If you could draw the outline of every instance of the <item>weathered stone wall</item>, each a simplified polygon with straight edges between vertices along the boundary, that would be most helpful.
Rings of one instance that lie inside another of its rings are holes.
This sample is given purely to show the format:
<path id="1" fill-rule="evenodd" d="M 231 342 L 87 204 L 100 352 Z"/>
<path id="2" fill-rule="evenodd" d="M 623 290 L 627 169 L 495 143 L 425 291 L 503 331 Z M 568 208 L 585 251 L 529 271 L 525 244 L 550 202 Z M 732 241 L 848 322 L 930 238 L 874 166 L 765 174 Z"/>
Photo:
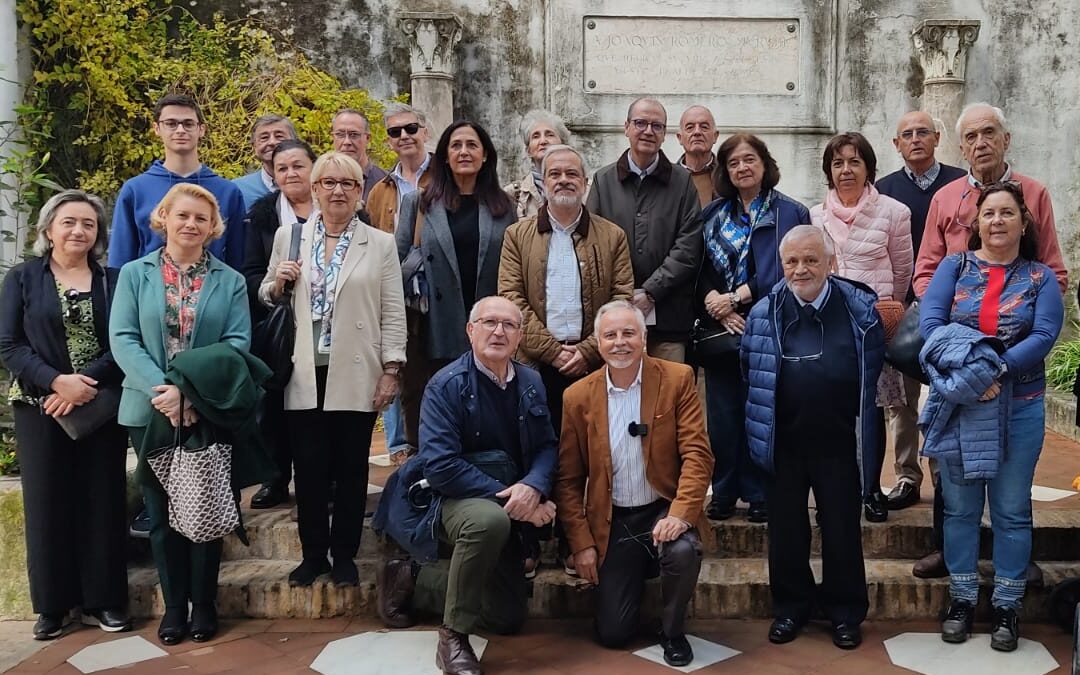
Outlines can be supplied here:
<path id="1" fill-rule="evenodd" d="M 923 75 L 910 40 L 910 30 L 922 19 L 964 18 L 981 20 L 981 31 L 968 60 L 966 101 L 989 100 L 1005 107 L 1014 135 L 1009 155 L 1017 169 L 1040 179 L 1051 188 L 1065 256 L 1075 265 L 1080 215 L 1080 146 L 1076 141 L 1080 112 L 1080 5 L 1069 0 L 1038 0 L 1026 3 L 1004 0 L 804 0 L 805 12 L 836 11 L 837 40 L 817 40 L 814 50 L 835 50 L 835 130 L 857 129 L 865 133 L 877 149 L 881 175 L 901 166 L 890 142 L 898 115 L 918 105 Z M 284 5 L 276 0 L 228 0 L 223 3 L 198 3 L 197 10 L 223 9 L 232 16 L 254 12 L 276 26 L 287 29 L 315 60 L 353 85 L 364 86 L 381 97 L 409 90 L 409 54 L 395 19 L 400 11 L 452 10 L 464 21 L 464 33 L 458 48 L 460 72 L 455 95 L 455 114 L 478 120 L 490 130 L 498 143 L 503 178 L 509 180 L 524 172 L 524 156 L 515 128 L 522 112 L 552 100 L 547 60 L 581 59 L 581 54 L 547 54 L 545 46 L 559 42 L 559 37 L 582 31 L 582 26 L 548 24 L 558 0 L 312 0 Z M 818 132 L 785 133 L 774 130 L 763 132 L 785 174 L 780 188 L 812 204 L 820 200 L 824 189 L 819 156 L 829 134 Z M 577 136 L 591 163 L 610 161 L 626 146 L 620 133 L 592 131 Z M 704 6 L 691 0 L 659 0 L 649 3 L 650 15 L 687 16 L 688 8 Z M 753 11 L 737 0 L 718 0 L 706 4 L 718 16 Z M 582 12 L 603 13 L 620 5 L 606 0 L 581 0 Z M 678 153 L 673 133 L 669 134 L 668 153 Z M 673 118 L 681 111 L 668 110 Z"/>

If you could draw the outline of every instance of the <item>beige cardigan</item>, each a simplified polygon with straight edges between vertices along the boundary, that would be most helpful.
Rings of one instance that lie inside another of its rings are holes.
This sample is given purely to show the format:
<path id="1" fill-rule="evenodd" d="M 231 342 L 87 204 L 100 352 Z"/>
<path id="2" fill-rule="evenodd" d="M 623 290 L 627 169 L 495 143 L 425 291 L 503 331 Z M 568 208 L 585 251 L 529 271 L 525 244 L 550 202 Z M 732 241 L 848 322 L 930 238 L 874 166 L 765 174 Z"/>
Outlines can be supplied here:
<path id="1" fill-rule="evenodd" d="M 377 384 L 386 362 L 405 363 L 406 325 L 402 278 L 394 237 L 361 222 L 353 235 L 340 270 L 332 320 L 332 339 L 329 369 L 323 410 L 374 411 L 373 401 Z M 317 404 L 311 307 L 311 258 L 314 222 L 310 220 L 302 226 L 300 253 L 301 275 L 294 286 L 293 305 L 298 327 L 293 355 L 294 370 L 285 390 L 285 410 L 314 410 Z M 273 304 L 270 295 L 278 262 L 288 257 L 291 227 L 281 227 L 276 231 L 267 273 L 259 287 L 259 300 L 268 306 Z"/>

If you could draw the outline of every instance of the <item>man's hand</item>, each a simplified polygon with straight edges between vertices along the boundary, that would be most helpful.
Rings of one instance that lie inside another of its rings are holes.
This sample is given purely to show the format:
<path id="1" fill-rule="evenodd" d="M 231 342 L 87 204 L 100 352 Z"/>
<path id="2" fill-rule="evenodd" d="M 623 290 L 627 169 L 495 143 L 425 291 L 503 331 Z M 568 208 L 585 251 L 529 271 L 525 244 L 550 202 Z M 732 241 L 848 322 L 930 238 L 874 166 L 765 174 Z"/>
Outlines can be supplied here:
<path id="1" fill-rule="evenodd" d="M 684 521 L 678 518 L 671 516 L 666 516 L 658 521 L 654 527 L 652 534 L 654 544 L 658 544 L 673 541 L 689 529 L 689 525 Z"/>
<path id="2" fill-rule="evenodd" d="M 539 504 L 529 516 L 524 520 L 537 527 L 544 527 L 554 520 L 556 512 L 556 507 L 553 501 L 548 501 Z"/>
<path id="3" fill-rule="evenodd" d="M 495 494 L 499 498 L 506 498 L 507 501 L 503 508 L 509 517 L 514 520 L 527 520 L 540 503 L 540 492 L 532 487 L 523 483 L 515 483 L 515 484 Z"/>
<path id="4" fill-rule="evenodd" d="M 576 353 L 577 350 L 573 347 L 563 345 L 559 353 L 552 362 L 552 366 L 560 370 L 569 363 Z"/>
<path id="5" fill-rule="evenodd" d="M 653 311 L 654 304 L 645 291 L 640 289 L 635 291 L 632 300 L 632 304 L 634 305 L 646 316 Z"/>
<path id="6" fill-rule="evenodd" d="M 594 546 L 578 552 L 573 555 L 574 561 L 574 568 L 577 572 L 580 578 L 594 585 L 598 584 L 598 549 Z"/>
<path id="7" fill-rule="evenodd" d="M 567 348 L 563 348 L 572 350 L 573 356 L 568 362 L 559 368 L 559 372 L 564 375 L 570 377 L 579 377 L 587 373 L 588 369 L 588 363 L 583 353 L 575 346 Z"/>

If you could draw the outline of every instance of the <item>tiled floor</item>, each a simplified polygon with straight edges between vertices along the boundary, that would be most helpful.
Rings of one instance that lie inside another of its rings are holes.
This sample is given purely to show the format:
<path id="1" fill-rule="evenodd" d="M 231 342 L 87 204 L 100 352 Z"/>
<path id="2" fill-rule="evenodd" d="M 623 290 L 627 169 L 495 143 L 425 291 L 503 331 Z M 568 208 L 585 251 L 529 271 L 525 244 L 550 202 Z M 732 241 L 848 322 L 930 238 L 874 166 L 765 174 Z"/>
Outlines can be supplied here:
<path id="1" fill-rule="evenodd" d="M 315 672 L 308 668 L 328 642 L 382 628 L 374 620 L 338 620 L 318 621 L 265 621 L 253 620 L 225 622 L 222 634 L 210 643 L 198 644 L 188 641 L 174 647 L 163 647 L 167 656 L 116 669 L 97 672 L 133 675 L 145 673 L 240 673 L 274 675 Z M 925 622 L 876 623 L 864 625 L 865 644 L 853 651 L 842 651 L 832 646 L 830 634 L 823 626 L 810 626 L 795 642 L 780 646 L 767 643 L 767 621 L 697 621 L 690 626 L 693 635 L 737 650 L 742 653 L 694 672 L 703 674 L 780 675 L 803 673 L 878 675 L 912 672 L 892 665 L 882 642 L 901 633 L 935 632 L 937 625 Z M 487 675 L 650 675 L 674 674 L 675 670 L 648 661 L 631 653 L 651 644 L 645 637 L 624 650 L 606 650 L 590 641 L 587 621 L 534 621 L 527 623 L 523 633 L 516 636 L 491 636 L 482 660 Z M 76 674 L 80 672 L 66 660 L 85 646 L 127 638 L 134 634 L 110 635 L 93 628 L 80 628 L 58 640 L 8 672 L 12 675 L 35 673 Z M 1052 672 L 1067 672 L 1071 657 L 1071 638 L 1053 626 L 1034 625 L 1021 627 L 1025 637 L 1042 643 L 1061 667 Z M 1010 662 L 1010 656 L 985 649 L 986 665 L 980 666 L 977 655 L 964 671 L 984 674 Z M 355 674 L 377 672 L 378 651 L 357 659 Z M 155 622 L 139 624 L 135 633 L 157 646 Z M 1024 674 L 1022 664 L 1013 661 L 1009 672 Z M 400 671 L 396 675 L 419 675 Z M 433 630 L 430 625 L 416 630 Z"/>

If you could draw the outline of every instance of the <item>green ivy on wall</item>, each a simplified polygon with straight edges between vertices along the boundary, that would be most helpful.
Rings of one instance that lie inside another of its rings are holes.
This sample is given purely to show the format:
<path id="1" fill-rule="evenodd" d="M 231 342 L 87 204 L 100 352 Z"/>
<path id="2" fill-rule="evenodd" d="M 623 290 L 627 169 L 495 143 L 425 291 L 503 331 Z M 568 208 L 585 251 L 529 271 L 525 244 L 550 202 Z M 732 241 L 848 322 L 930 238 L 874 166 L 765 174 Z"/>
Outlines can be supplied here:
<path id="1" fill-rule="evenodd" d="M 77 186 L 107 197 L 115 194 L 124 180 L 140 173 L 164 153 L 151 128 L 153 102 L 167 92 L 185 92 L 197 98 L 207 119 L 209 132 L 200 151 L 200 160 L 220 174 L 231 179 L 254 169 L 249 128 L 257 116 L 273 112 L 291 118 L 301 136 L 319 152 L 331 149 L 330 124 L 333 113 L 345 106 L 362 111 L 373 129 L 369 150 L 375 162 L 385 167 L 393 163 L 381 117 L 383 105 L 362 89 L 345 89 L 337 78 L 315 67 L 292 43 L 250 19 L 229 21 L 218 14 L 208 26 L 168 0 L 17 0 L 18 16 L 30 35 L 33 58 L 33 81 L 27 93 L 27 108 L 36 112 L 20 119 L 33 152 L 45 161 L 46 170 L 60 185 Z"/>

